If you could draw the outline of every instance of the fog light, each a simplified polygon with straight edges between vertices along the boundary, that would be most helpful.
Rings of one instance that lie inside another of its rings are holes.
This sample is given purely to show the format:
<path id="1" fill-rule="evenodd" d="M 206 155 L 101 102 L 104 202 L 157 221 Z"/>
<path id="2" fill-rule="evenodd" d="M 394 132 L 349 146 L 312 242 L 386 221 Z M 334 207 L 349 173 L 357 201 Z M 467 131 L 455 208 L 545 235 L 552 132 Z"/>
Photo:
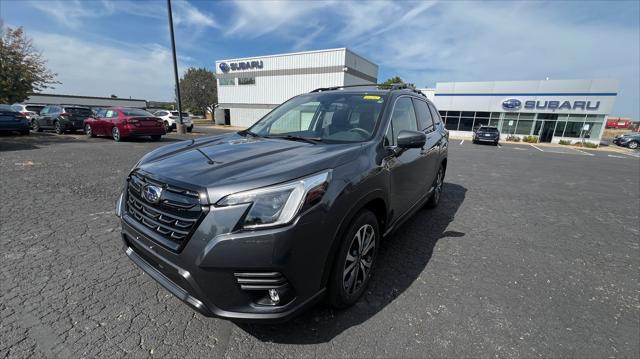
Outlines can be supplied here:
<path id="1" fill-rule="evenodd" d="M 268 291 L 271 301 L 275 303 L 276 305 L 280 300 L 280 298 L 278 293 L 276 289 L 269 289 Z"/>

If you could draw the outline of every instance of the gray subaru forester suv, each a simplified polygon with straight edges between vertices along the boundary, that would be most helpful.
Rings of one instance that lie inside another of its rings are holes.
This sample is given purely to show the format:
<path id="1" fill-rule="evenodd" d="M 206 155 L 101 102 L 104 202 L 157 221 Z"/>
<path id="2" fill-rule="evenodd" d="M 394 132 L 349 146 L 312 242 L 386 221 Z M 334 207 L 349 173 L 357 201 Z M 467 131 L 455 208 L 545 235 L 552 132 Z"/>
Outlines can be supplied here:
<path id="1" fill-rule="evenodd" d="M 319 89 L 292 98 L 272 111 L 248 129 L 235 133 L 180 142 L 159 148 L 144 156 L 129 173 L 115 213 L 121 218 L 124 249 L 130 259 L 168 290 L 200 313 L 234 320 L 277 321 L 289 318 L 324 297 L 338 309 L 354 304 L 365 290 L 375 268 L 380 242 L 421 207 L 436 207 L 441 197 L 447 164 L 448 134 L 434 105 L 420 92 L 399 84 L 388 88 L 370 85 Z"/>

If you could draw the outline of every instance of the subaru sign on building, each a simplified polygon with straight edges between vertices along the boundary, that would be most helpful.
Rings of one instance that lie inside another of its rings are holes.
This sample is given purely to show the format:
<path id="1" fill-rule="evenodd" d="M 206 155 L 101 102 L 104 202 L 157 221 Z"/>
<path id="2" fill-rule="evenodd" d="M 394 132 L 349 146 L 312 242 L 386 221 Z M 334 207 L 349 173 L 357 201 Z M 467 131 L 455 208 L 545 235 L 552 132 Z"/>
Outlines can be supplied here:
<path id="1" fill-rule="evenodd" d="M 611 113 L 618 92 L 618 81 L 610 79 L 587 80 L 498 81 L 486 82 L 457 82 L 437 83 L 433 97 L 447 128 L 455 135 L 470 136 L 473 130 L 482 125 L 497 126 L 503 137 L 510 135 L 519 136 L 537 135 L 541 142 L 558 142 L 563 139 L 568 140 L 583 140 L 599 144 L 604 127 L 606 116 Z"/>

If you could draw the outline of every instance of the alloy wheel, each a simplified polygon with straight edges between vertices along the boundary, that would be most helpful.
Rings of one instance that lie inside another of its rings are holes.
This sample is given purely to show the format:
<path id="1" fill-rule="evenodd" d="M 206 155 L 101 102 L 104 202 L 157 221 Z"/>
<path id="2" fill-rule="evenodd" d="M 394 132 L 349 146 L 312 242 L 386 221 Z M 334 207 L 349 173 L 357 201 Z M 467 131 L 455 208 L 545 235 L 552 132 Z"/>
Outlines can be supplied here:
<path id="1" fill-rule="evenodd" d="M 348 250 L 343 271 L 343 286 L 346 293 L 351 295 L 357 292 L 366 282 L 371 272 L 373 262 L 375 253 L 375 229 L 369 224 L 365 224 L 357 230 Z"/>
<path id="2" fill-rule="evenodd" d="M 639 148 L 638 147 L 638 143 L 634 141 L 633 141 L 629 143 L 628 148 L 633 149 Z"/>
<path id="3" fill-rule="evenodd" d="M 434 189 L 434 193 L 433 194 L 435 203 L 438 203 L 440 196 L 442 192 L 443 184 L 443 172 L 441 168 L 438 172 Z"/>
<path id="4" fill-rule="evenodd" d="M 86 136 L 90 137 L 92 136 L 92 132 L 91 127 L 90 125 L 86 125 L 85 128 L 85 132 Z"/>
<path id="5" fill-rule="evenodd" d="M 61 125 L 59 121 L 56 121 L 55 124 L 55 132 L 58 134 L 62 134 L 63 132 Z"/>
<path id="6" fill-rule="evenodd" d="M 120 133 L 118 128 L 117 127 L 113 127 L 112 131 L 112 135 L 115 141 L 120 141 Z"/>

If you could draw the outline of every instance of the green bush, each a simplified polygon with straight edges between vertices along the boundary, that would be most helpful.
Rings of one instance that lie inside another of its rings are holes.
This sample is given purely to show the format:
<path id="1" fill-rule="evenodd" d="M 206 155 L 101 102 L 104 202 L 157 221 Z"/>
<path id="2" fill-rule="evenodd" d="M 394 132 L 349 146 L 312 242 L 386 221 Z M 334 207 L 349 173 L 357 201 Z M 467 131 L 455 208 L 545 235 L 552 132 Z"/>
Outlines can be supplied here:
<path id="1" fill-rule="evenodd" d="M 520 137 L 512 135 L 508 135 L 506 138 L 507 141 L 516 142 L 520 142 Z"/>
<path id="2" fill-rule="evenodd" d="M 571 145 L 571 141 L 569 140 L 560 140 L 559 143 L 561 145 Z"/>
<path id="3" fill-rule="evenodd" d="M 522 139 L 523 142 L 530 143 L 537 143 L 538 141 L 538 137 L 536 136 L 524 136 Z"/>
<path id="4" fill-rule="evenodd" d="M 589 142 L 584 142 L 582 145 L 587 148 L 597 148 L 598 146 L 599 145 Z"/>

